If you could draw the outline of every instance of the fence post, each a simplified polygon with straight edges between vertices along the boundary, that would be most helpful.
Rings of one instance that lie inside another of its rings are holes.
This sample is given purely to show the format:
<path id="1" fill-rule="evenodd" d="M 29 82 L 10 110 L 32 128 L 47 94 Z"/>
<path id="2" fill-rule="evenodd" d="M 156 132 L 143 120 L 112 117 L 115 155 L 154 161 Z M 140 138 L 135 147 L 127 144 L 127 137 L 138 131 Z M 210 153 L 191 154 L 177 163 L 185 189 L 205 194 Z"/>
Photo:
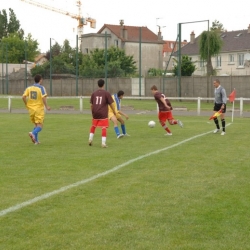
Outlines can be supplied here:
<path id="1" fill-rule="evenodd" d="M 82 96 L 79 98 L 80 102 L 80 111 L 82 114 L 83 110 L 83 97 Z"/>
<path id="2" fill-rule="evenodd" d="M 9 95 L 8 100 L 8 110 L 10 114 L 11 112 L 11 97 Z"/>
<path id="3" fill-rule="evenodd" d="M 200 106 L 201 100 L 201 99 L 199 96 L 197 99 L 197 115 L 199 116 L 200 115 L 200 111 L 201 105 Z"/>
<path id="4" fill-rule="evenodd" d="M 240 117 L 244 116 L 243 115 L 243 99 L 244 98 L 240 97 Z"/>

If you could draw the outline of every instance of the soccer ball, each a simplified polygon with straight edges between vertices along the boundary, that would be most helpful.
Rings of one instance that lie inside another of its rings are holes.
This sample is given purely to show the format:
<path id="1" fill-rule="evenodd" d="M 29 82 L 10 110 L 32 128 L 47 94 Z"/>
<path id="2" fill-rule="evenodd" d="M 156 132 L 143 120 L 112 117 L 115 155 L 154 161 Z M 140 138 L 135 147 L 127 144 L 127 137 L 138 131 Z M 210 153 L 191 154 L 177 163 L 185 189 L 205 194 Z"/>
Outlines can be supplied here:
<path id="1" fill-rule="evenodd" d="M 154 121 L 149 121 L 148 125 L 150 128 L 154 128 L 156 124 Z"/>

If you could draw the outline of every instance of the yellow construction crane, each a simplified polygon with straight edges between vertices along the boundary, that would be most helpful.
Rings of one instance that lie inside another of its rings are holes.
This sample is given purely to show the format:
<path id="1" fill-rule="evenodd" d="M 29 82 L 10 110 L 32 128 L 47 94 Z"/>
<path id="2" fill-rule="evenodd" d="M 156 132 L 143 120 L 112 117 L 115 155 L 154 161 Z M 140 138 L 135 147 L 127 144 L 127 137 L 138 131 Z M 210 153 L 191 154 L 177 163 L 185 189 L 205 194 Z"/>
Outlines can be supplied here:
<path id="1" fill-rule="evenodd" d="M 96 28 L 96 20 L 89 17 L 85 18 L 82 16 L 81 11 L 81 1 L 76 1 L 78 9 L 78 14 L 74 14 L 67 11 L 55 8 L 51 6 L 47 5 L 37 2 L 30 0 L 20 0 L 22 1 L 36 6 L 39 7 L 46 9 L 62 14 L 69 16 L 72 18 L 77 19 L 78 23 L 77 30 L 78 34 L 78 38 L 81 39 L 81 35 L 83 34 L 83 26 L 88 24 L 86 23 L 89 22 L 91 28 Z"/>

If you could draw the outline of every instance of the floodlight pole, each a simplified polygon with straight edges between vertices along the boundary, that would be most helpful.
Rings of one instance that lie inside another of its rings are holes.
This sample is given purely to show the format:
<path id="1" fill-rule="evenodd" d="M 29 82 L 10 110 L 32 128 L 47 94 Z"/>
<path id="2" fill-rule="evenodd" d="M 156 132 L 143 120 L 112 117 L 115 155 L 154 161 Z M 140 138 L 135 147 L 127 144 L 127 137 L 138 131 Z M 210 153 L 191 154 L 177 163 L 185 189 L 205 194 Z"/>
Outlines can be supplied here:
<path id="1" fill-rule="evenodd" d="M 6 45 L 6 94 L 8 94 L 8 42 Z"/>
<path id="2" fill-rule="evenodd" d="M 178 35 L 177 37 L 179 38 L 178 43 L 178 54 L 177 52 L 178 58 L 178 87 L 177 85 L 178 89 L 178 97 L 181 97 L 181 56 L 182 58 L 181 51 L 181 25 L 184 24 L 193 23 L 204 22 L 208 22 L 208 32 L 209 30 L 209 20 L 203 20 L 199 21 L 194 21 L 188 22 L 178 23 L 177 29 Z M 207 80 L 208 82 L 208 79 Z"/>
<path id="3" fill-rule="evenodd" d="M 105 31 L 105 90 L 109 89 L 108 88 L 108 83 L 107 79 L 108 75 L 107 73 L 108 69 L 107 54 L 107 41 L 108 43 L 107 38 L 107 31 Z"/>
<path id="4" fill-rule="evenodd" d="M 4 94 L 4 45 L 2 42 L 1 46 L 2 44 L 2 76 L 1 74 L 2 80 L 2 94 Z"/>
<path id="5" fill-rule="evenodd" d="M 25 40 L 25 88 L 27 88 L 27 40 Z"/>
<path id="6" fill-rule="evenodd" d="M 52 54 L 51 56 L 52 52 L 51 50 L 52 42 L 52 38 L 50 38 L 50 96 L 52 96 Z"/>
<path id="7" fill-rule="evenodd" d="M 177 38 L 172 49 L 172 51 L 169 57 L 166 67 L 164 71 L 163 78 L 163 94 L 165 91 L 165 84 L 166 74 L 170 61 L 175 50 L 178 39 L 178 35 Z"/>
<path id="8" fill-rule="evenodd" d="M 142 27 L 140 27 L 139 30 L 139 95 L 141 98 L 141 73 L 142 75 L 141 68 L 141 56 L 142 58 L 141 52 L 142 48 L 141 50 L 142 36 Z"/>
<path id="9" fill-rule="evenodd" d="M 182 23 L 179 23 L 178 26 L 178 40 L 179 38 L 178 43 L 178 72 L 177 70 L 178 74 L 177 72 L 178 76 L 178 83 L 177 87 L 178 86 L 177 90 L 178 94 L 178 97 L 181 97 L 181 39 L 182 41 L 181 34 L 181 27 Z"/>
<path id="10" fill-rule="evenodd" d="M 76 96 L 78 96 L 78 77 L 79 73 L 78 66 L 79 68 L 78 61 L 78 35 L 76 35 Z"/>
<path id="11" fill-rule="evenodd" d="M 209 20 L 207 20 L 208 22 L 208 48 L 207 63 L 207 75 L 206 73 L 207 77 L 207 97 L 209 97 L 209 80 L 208 69 L 208 65 L 209 55 L 210 57 L 209 52 L 209 48 L 210 50 L 209 45 Z M 209 103 L 209 100 L 208 101 Z"/>

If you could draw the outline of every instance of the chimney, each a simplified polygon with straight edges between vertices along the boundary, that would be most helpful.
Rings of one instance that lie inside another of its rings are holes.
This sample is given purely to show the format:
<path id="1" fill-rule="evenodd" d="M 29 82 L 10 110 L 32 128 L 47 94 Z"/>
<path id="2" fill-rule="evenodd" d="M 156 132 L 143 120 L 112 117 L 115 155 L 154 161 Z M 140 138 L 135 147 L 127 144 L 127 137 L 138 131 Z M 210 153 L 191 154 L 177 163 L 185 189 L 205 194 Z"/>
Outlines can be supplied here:
<path id="1" fill-rule="evenodd" d="M 128 34 L 127 29 L 124 25 L 123 28 L 123 37 L 126 41 L 128 38 Z"/>
<path id="2" fill-rule="evenodd" d="M 124 35 L 123 30 L 123 28 L 124 20 L 120 20 L 120 36 L 122 40 L 124 36 L 122 35 Z"/>
<path id="3" fill-rule="evenodd" d="M 249 23 L 248 29 L 248 33 L 250 33 L 250 25 Z"/>
<path id="4" fill-rule="evenodd" d="M 159 29 L 158 32 L 158 41 L 161 41 L 163 39 L 161 33 L 161 27 L 158 25 L 157 25 Z"/>
<path id="5" fill-rule="evenodd" d="M 162 36 L 160 30 L 158 33 L 158 41 L 162 40 Z"/>
<path id="6" fill-rule="evenodd" d="M 193 30 L 190 35 L 190 43 L 193 44 L 195 40 L 195 35 Z"/>

